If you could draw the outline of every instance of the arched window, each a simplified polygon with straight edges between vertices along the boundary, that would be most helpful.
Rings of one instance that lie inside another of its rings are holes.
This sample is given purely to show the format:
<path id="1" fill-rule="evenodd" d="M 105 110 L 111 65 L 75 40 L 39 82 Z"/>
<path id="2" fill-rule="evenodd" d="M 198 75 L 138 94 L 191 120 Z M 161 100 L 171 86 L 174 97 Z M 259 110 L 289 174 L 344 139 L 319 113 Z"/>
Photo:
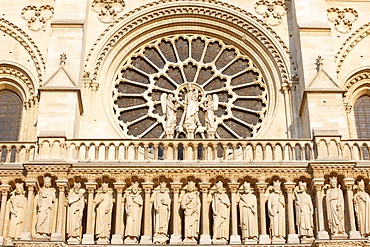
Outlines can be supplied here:
<path id="1" fill-rule="evenodd" d="M 22 113 L 22 102 L 19 96 L 15 93 L 11 91 L 5 90 L 0 92 L 0 141 L 18 141 L 20 129 Z"/>
<path id="2" fill-rule="evenodd" d="M 370 96 L 361 96 L 357 101 L 354 107 L 354 112 L 356 124 L 357 134 L 358 138 L 366 139 L 370 138 Z"/>

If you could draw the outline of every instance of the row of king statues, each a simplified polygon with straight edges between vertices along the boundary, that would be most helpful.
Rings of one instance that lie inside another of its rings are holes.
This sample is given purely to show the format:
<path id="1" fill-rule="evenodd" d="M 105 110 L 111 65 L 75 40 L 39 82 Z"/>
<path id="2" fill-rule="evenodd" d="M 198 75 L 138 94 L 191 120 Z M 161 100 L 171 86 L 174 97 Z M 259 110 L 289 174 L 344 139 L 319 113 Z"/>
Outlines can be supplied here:
<path id="1" fill-rule="evenodd" d="M 258 204 L 258 200 L 250 183 L 245 182 L 238 187 L 237 200 L 239 211 L 239 222 L 242 244 L 257 243 L 260 238 L 258 216 L 261 209 Z M 179 206 L 183 213 L 173 215 L 172 218 L 183 214 L 183 244 L 194 244 L 198 243 L 200 236 L 201 211 L 202 205 L 200 196 L 195 182 L 189 181 L 181 198 Z M 228 244 L 230 237 L 230 211 L 232 203 L 223 183 L 220 181 L 215 184 L 210 206 L 212 218 L 212 244 Z M 125 228 L 123 234 L 125 244 L 134 244 L 139 243 L 142 232 L 144 202 L 139 183 L 133 182 L 124 198 Z M 287 200 L 281 188 L 281 184 L 277 179 L 268 189 L 269 193 L 267 198 L 267 214 L 269 218 L 269 237 L 273 243 L 285 243 L 286 235 Z M 102 183 L 94 198 L 95 212 L 95 238 L 98 244 L 110 244 L 114 200 L 113 192 L 108 183 Z M 74 182 L 73 188 L 69 192 L 66 202 L 67 211 L 66 230 L 67 242 L 75 244 L 81 243 L 82 231 L 86 200 L 86 191 L 80 182 Z M 301 239 L 307 242 L 314 240 L 314 208 L 311 197 L 307 190 L 307 183 L 301 181 L 295 186 L 294 191 L 295 218 L 297 234 Z M 169 230 L 171 214 L 171 206 L 172 202 L 166 182 L 160 182 L 159 189 L 152 200 L 153 210 L 153 234 L 152 243 L 159 244 L 168 243 L 170 239 Z M 45 177 L 43 186 L 38 193 L 34 239 L 39 239 L 49 240 L 52 232 L 53 212 L 53 205 L 56 200 L 56 191 L 52 186 L 51 177 Z M 326 213 L 329 230 L 332 236 L 347 237 L 345 226 L 345 206 L 342 191 L 336 177 L 331 177 L 329 184 L 325 185 L 326 193 Z M 26 215 L 27 201 L 22 183 L 17 183 L 8 202 L 10 215 L 8 233 L 9 242 L 20 239 L 25 218 L 32 216 Z M 358 230 L 363 237 L 367 237 L 370 232 L 370 196 L 365 190 L 365 184 L 362 179 L 357 186 L 357 192 L 353 198 L 353 202 Z"/>

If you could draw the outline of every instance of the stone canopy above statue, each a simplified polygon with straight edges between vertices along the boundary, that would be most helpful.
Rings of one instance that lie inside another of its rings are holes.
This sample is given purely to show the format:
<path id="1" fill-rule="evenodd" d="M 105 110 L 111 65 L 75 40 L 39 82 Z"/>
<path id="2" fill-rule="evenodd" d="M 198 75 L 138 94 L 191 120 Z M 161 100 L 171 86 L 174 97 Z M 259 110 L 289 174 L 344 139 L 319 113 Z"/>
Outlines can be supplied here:
<path id="1" fill-rule="evenodd" d="M 240 139 L 254 137 L 260 128 L 267 113 L 268 90 L 263 78 L 262 74 L 252 60 L 235 47 L 217 39 L 200 35 L 176 35 L 155 40 L 145 45 L 138 51 L 132 54 L 124 63 L 116 77 L 113 90 L 113 111 L 124 134 L 131 138 L 185 138 L 189 139 L 202 138 L 235 138 Z"/>

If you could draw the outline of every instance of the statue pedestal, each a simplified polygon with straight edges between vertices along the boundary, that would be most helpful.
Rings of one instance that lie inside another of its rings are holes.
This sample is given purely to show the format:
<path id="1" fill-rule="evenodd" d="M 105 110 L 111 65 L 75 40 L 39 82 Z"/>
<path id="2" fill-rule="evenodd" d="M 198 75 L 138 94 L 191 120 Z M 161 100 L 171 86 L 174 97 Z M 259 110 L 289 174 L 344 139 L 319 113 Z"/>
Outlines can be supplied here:
<path id="1" fill-rule="evenodd" d="M 278 237 L 280 238 L 273 237 L 271 243 L 274 244 L 282 244 L 286 243 L 285 239 L 282 237 Z"/>
<path id="2" fill-rule="evenodd" d="M 256 245 L 257 243 L 257 238 L 253 239 L 250 239 L 246 238 L 244 239 L 243 239 L 242 243 L 245 245 Z"/>
<path id="3" fill-rule="evenodd" d="M 359 232 L 360 231 L 350 231 L 349 235 L 349 239 L 364 239 Z"/>
<path id="4" fill-rule="evenodd" d="M 80 242 L 81 242 L 79 238 L 71 237 L 67 240 L 68 245 L 69 244 L 80 244 Z"/>
<path id="5" fill-rule="evenodd" d="M 110 244 L 109 238 L 99 238 L 96 243 L 97 244 Z"/>
<path id="6" fill-rule="evenodd" d="M 349 236 L 345 233 L 341 233 L 343 234 L 333 234 L 331 237 L 331 239 L 336 240 L 341 240 L 349 238 L 347 237 Z"/>
<path id="7" fill-rule="evenodd" d="M 196 240 L 194 239 L 185 238 L 182 243 L 182 245 L 194 245 L 198 244 Z"/>
<path id="8" fill-rule="evenodd" d="M 128 237 L 124 240 L 124 244 L 138 244 L 139 243 L 137 238 L 134 238 Z M 112 240 L 112 245 L 113 243 L 113 238 Z"/>
<path id="9" fill-rule="evenodd" d="M 123 236 L 120 234 L 114 234 L 112 237 L 111 244 L 123 244 Z"/>
<path id="10" fill-rule="evenodd" d="M 288 234 L 288 238 L 287 243 L 300 243 L 299 239 L 298 234 Z"/>
<path id="11" fill-rule="evenodd" d="M 63 241 L 63 235 L 60 233 L 56 233 L 58 232 L 54 233 L 51 235 L 50 241 Z"/>
<path id="12" fill-rule="evenodd" d="M 2 236 L 0 236 L 0 245 L 3 246 L 4 244 L 4 237 Z"/>
<path id="13" fill-rule="evenodd" d="M 227 240 L 225 239 L 214 239 L 213 241 L 212 239 L 212 244 L 215 245 L 226 245 L 227 244 Z"/>
<path id="14" fill-rule="evenodd" d="M 181 235 L 177 234 L 172 234 L 170 238 L 170 244 L 179 245 L 181 245 L 182 242 Z"/>
<path id="15" fill-rule="evenodd" d="M 20 235 L 20 240 L 31 240 L 31 236 L 30 232 L 21 232 Z"/>
<path id="16" fill-rule="evenodd" d="M 93 234 L 87 234 L 87 233 L 83 235 L 82 244 L 94 244 L 94 238 Z"/>
<path id="17" fill-rule="evenodd" d="M 271 241 L 269 235 L 265 234 L 261 234 L 263 235 L 260 235 L 259 240 L 259 244 L 271 244 Z"/>
<path id="18" fill-rule="evenodd" d="M 322 240 L 328 240 L 330 239 L 329 236 L 328 232 L 324 230 L 320 231 L 319 231 L 317 235 L 317 239 Z"/>
<path id="19" fill-rule="evenodd" d="M 301 243 L 304 244 L 312 244 L 315 240 L 315 238 L 313 237 L 307 237 L 309 238 L 305 237 L 302 237 L 301 239 Z"/>
<path id="20" fill-rule="evenodd" d="M 209 234 L 202 234 L 200 237 L 200 242 L 198 243 L 208 245 L 212 244 L 211 238 Z"/>
<path id="21" fill-rule="evenodd" d="M 142 235 L 141 238 L 140 244 L 152 244 L 152 237 L 149 235 Z"/>
<path id="22" fill-rule="evenodd" d="M 231 235 L 230 238 L 229 244 L 241 244 L 241 239 L 240 235 L 234 234 L 236 235 Z"/>

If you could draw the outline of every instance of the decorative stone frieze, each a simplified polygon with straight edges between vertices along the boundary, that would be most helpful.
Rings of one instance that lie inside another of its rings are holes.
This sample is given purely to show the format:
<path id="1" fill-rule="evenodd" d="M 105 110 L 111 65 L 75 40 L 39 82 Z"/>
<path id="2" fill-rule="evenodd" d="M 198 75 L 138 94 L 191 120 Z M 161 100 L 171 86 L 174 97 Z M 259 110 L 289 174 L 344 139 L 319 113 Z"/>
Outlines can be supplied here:
<path id="1" fill-rule="evenodd" d="M 46 24 L 46 22 L 52 18 L 54 14 L 54 8 L 50 5 L 42 5 L 39 7 L 32 5 L 28 5 L 22 9 L 21 16 L 23 19 L 27 21 L 27 25 L 30 30 L 34 31 L 38 31 L 44 28 Z"/>

